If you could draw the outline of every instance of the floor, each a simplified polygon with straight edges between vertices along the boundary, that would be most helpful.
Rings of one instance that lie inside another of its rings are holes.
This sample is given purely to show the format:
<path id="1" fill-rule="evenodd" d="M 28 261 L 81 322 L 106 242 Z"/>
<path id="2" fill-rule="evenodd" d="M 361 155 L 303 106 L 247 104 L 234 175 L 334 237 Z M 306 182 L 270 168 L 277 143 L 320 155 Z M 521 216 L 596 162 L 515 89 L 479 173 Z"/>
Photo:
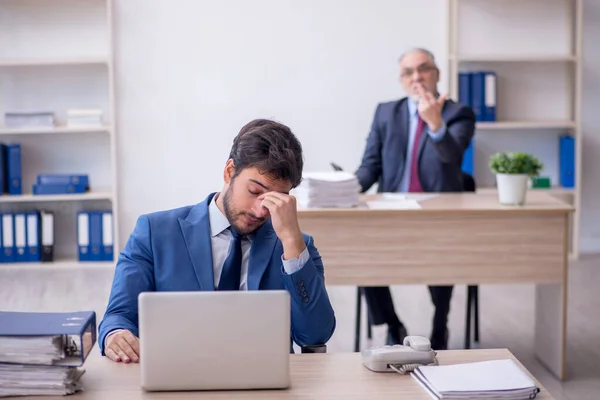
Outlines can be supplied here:
<path id="1" fill-rule="evenodd" d="M 520 360 L 558 400 L 573 400 L 600 399 L 600 291 L 600 255 L 586 256 L 570 265 L 568 296 L 569 300 L 568 319 L 568 379 L 561 383 L 548 373 L 533 357 L 533 303 L 534 287 L 530 285 L 480 285 L 480 343 L 473 347 L 488 348 L 509 348 Z M 102 317 L 110 289 L 113 275 L 112 271 L 92 266 L 85 270 L 69 270 L 41 269 L 34 267 L 4 268 L 0 267 L 0 310 L 65 310 L 94 309 Z M 410 334 L 428 336 L 431 325 L 432 307 L 426 286 L 394 286 L 392 290 L 398 314 L 407 327 Z M 354 341 L 355 306 L 356 287 L 329 287 L 328 291 L 337 316 L 337 330 L 328 344 L 328 352 L 344 352 L 353 351 Z M 450 349 L 462 349 L 464 343 L 466 287 L 458 284 L 454 291 L 449 324 L 450 330 Z M 367 341 L 366 328 L 363 324 L 361 346 L 383 344 L 386 333 L 386 326 L 374 327 L 372 342 Z"/>

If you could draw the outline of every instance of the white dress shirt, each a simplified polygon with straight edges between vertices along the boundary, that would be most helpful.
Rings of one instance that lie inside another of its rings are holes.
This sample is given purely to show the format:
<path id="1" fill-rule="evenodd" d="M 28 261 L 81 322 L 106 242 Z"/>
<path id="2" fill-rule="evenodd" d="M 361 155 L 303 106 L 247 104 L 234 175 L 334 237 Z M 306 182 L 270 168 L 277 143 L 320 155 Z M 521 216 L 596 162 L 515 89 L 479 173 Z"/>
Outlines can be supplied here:
<path id="1" fill-rule="evenodd" d="M 224 214 L 220 211 L 216 204 L 216 200 L 220 193 L 217 193 L 211 201 L 208 207 L 211 238 L 211 243 L 214 277 L 214 287 L 217 289 L 224 262 L 229 252 L 230 242 L 232 235 L 229 229 L 227 229 L 230 225 L 228 220 Z M 247 290 L 248 273 L 249 263 L 249 257 L 253 234 L 249 236 L 245 236 L 242 241 L 242 261 L 240 283 L 239 290 Z M 289 276 L 299 270 L 305 265 L 310 256 L 307 248 L 305 248 L 298 258 L 293 258 L 289 260 L 285 260 L 281 257 L 284 270 Z M 107 334 L 104 341 L 105 346 L 110 335 L 123 329 L 115 329 Z"/>

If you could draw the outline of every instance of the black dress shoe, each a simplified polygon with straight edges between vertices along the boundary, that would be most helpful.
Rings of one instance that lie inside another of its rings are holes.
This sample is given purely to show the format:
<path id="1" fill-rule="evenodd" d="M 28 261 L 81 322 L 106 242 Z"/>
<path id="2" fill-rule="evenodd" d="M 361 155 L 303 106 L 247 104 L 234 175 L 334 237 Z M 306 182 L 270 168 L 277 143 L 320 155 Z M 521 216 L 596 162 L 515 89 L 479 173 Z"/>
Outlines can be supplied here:
<path id="1" fill-rule="evenodd" d="M 443 336 L 441 335 L 434 335 L 430 338 L 431 346 L 432 350 L 447 350 L 449 333 L 447 329 L 446 329 Z"/>
<path id="2" fill-rule="evenodd" d="M 388 327 L 387 339 L 386 344 L 390 346 L 399 344 L 403 344 L 404 338 L 408 335 L 405 327 L 402 324 L 397 327 Z"/>

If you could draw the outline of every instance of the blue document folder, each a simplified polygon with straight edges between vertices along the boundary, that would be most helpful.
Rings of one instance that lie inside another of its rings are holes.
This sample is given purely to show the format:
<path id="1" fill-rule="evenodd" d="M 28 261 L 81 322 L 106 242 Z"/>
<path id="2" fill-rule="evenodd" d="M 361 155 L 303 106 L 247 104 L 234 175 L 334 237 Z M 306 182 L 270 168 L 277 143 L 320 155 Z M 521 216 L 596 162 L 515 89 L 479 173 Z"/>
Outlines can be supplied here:
<path id="1" fill-rule="evenodd" d="M 66 367 L 78 367 L 82 365 L 96 342 L 96 315 L 94 311 L 65 312 L 18 312 L 0 311 L 0 363 L 11 363 L 45 365 L 52 365 Z M 37 353 L 31 349 L 41 349 Z"/>

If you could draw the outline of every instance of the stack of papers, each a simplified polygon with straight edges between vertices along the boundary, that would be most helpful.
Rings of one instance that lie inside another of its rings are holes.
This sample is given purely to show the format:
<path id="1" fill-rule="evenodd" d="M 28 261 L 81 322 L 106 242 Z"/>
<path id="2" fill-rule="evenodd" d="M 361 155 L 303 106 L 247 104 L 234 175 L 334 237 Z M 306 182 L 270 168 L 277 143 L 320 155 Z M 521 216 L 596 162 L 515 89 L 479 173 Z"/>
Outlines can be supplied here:
<path id="1" fill-rule="evenodd" d="M 0 397 L 17 396 L 52 395 L 56 396 L 73 394 L 82 389 L 79 379 L 84 372 L 84 370 L 76 368 L 68 368 L 45 366 L 10 364 L 0 364 Z"/>
<path id="2" fill-rule="evenodd" d="M 511 359 L 462 364 L 439 366 L 420 366 L 411 375 L 426 389 L 433 399 L 464 399 L 511 400 L 534 399 L 539 391 L 534 381 Z"/>
<path id="3" fill-rule="evenodd" d="M 361 188 L 355 175 L 353 174 L 341 171 L 333 171 L 331 172 L 318 172 L 308 173 L 304 175 L 302 183 L 296 188 L 294 193 L 300 206 L 307 208 L 346 208 L 358 206 L 359 200 L 359 196 Z"/>
<path id="4" fill-rule="evenodd" d="M 85 370 L 81 369 L 96 340 L 96 317 L 94 311 L 53 313 L 17 312 L 0 311 L 0 397 L 40 395 L 68 395 L 83 390 L 79 381 Z"/>

